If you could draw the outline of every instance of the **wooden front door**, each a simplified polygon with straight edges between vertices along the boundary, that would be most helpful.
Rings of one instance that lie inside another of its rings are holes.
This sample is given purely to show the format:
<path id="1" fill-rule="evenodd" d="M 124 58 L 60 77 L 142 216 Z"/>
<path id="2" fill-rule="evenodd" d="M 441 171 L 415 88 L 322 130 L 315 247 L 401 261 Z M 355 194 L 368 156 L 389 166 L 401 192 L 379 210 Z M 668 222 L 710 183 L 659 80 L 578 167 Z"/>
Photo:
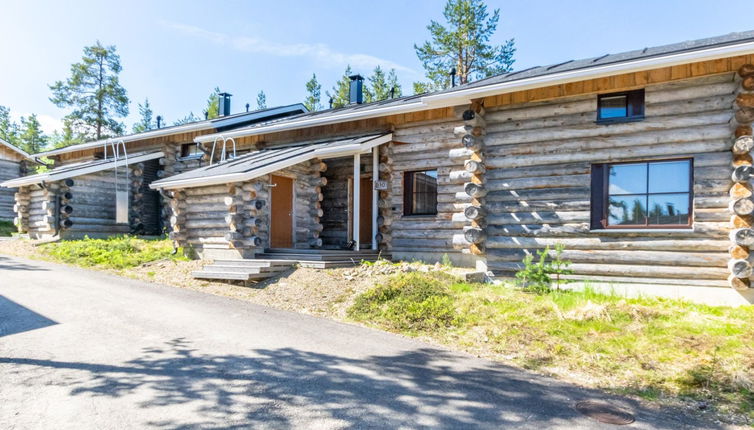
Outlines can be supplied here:
<path id="1" fill-rule="evenodd" d="M 359 242 L 362 248 L 371 247 L 372 237 L 372 190 L 373 186 L 371 178 L 361 178 L 360 185 L 360 196 L 359 227 L 360 231 L 359 238 Z"/>
<path id="2" fill-rule="evenodd" d="M 293 179 L 286 177 L 271 175 L 270 200 L 271 211 L 270 230 L 270 246 L 274 248 L 286 248 L 293 247 Z"/>

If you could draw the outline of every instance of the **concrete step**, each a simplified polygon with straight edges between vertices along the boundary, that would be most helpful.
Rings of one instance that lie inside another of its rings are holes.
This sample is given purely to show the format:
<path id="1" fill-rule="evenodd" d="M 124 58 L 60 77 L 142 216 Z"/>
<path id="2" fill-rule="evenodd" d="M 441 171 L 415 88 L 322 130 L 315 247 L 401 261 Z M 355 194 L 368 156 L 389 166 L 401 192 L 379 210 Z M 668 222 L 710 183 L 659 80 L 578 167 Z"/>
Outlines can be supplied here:
<path id="1" fill-rule="evenodd" d="M 214 260 L 214 264 L 225 265 L 223 266 L 233 265 L 241 267 L 274 267 L 272 266 L 281 267 L 289 266 L 295 263 L 283 260 L 275 260 L 253 259 L 229 259 L 227 260 Z"/>
<path id="2" fill-rule="evenodd" d="M 198 279 L 221 280 L 237 280 L 248 281 L 252 275 L 248 273 L 236 272 L 212 272 L 203 270 L 199 271 L 192 272 L 192 277 Z"/>
<path id="3" fill-rule="evenodd" d="M 278 273 L 287 270 L 291 265 L 261 266 L 252 266 L 228 264 L 213 264 L 211 265 L 204 266 L 203 270 L 215 272 L 227 272 L 260 273 Z"/>
<path id="4" fill-rule="evenodd" d="M 380 256 L 376 254 L 360 254 L 356 253 L 344 255 L 321 255 L 305 253 L 300 254 L 288 253 L 289 254 L 281 253 L 261 253 L 256 256 L 261 259 L 278 260 L 309 261 L 337 261 L 352 260 L 357 262 L 362 260 L 371 261 L 376 261 Z"/>

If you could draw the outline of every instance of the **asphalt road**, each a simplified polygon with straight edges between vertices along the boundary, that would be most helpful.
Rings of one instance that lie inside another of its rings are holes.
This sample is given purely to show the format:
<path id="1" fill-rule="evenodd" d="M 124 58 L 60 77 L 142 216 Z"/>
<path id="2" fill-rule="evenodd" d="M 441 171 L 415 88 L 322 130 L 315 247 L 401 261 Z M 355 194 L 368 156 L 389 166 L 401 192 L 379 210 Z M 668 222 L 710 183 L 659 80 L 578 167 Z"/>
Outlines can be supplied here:
<path id="1" fill-rule="evenodd" d="M 357 429 L 368 428 L 602 429 L 611 427 L 584 417 L 573 408 L 575 401 L 606 398 L 603 393 L 579 388 L 487 361 L 386 333 L 187 290 L 159 286 L 63 266 L 0 256 L 0 427 L 10 429 L 245 428 Z M 627 400 L 607 397 L 636 415 L 636 423 L 621 428 L 666 429 L 713 427 L 695 422 L 689 415 L 676 411 L 651 411 Z"/>

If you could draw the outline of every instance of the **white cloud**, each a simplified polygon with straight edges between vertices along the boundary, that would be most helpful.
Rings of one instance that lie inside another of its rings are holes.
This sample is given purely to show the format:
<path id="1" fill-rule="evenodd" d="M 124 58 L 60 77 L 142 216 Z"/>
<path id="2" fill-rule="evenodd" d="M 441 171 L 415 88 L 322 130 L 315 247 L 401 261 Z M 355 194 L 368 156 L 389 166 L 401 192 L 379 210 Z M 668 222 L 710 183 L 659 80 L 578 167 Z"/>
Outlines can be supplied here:
<path id="1" fill-rule="evenodd" d="M 307 43 L 283 44 L 259 38 L 244 36 L 234 36 L 222 33 L 210 31 L 199 27 L 178 23 L 162 21 L 162 25 L 185 34 L 204 39 L 219 45 L 227 46 L 238 51 L 285 57 L 309 57 L 327 64 L 336 64 L 343 66 L 350 64 L 354 69 L 370 70 L 379 65 L 386 69 L 393 69 L 415 75 L 420 75 L 417 71 L 389 60 L 361 53 L 350 54 L 336 51 L 324 44 L 311 44 Z"/>
<path id="2" fill-rule="evenodd" d="M 44 133 L 48 135 L 52 134 L 55 130 L 62 130 L 64 125 L 62 120 L 45 114 L 37 114 L 37 118 Z M 22 113 L 20 114 L 14 113 L 11 114 L 13 120 L 20 123 L 21 117 L 29 117 L 31 113 Z"/>

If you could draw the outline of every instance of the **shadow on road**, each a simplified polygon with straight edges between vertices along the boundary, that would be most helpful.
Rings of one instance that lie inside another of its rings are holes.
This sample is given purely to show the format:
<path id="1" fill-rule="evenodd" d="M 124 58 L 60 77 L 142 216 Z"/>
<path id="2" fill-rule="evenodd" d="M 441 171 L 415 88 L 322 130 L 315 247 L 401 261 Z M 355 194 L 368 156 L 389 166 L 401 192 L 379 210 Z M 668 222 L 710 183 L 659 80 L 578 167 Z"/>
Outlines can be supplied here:
<path id="1" fill-rule="evenodd" d="M 169 428 L 299 428 L 311 422 L 328 423 L 337 428 L 505 428 L 518 426 L 570 428 L 579 416 L 572 407 L 575 401 L 602 396 L 599 392 L 586 390 L 575 391 L 584 398 L 572 398 L 574 390 L 565 384 L 529 377 L 523 372 L 502 366 L 484 365 L 473 368 L 459 368 L 452 364 L 458 357 L 445 351 L 430 348 L 391 355 L 377 355 L 362 359 L 354 359 L 287 348 L 254 350 L 248 355 L 211 355 L 199 353 L 185 339 L 179 338 L 167 343 L 164 347 L 146 348 L 140 357 L 118 365 L 109 365 L 29 359 L 0 358 L 0 364 L 74 370 L 75 378 L 66 378 L 65 386 L 70 387 L 72 395 L 119 397 L 133 395 L 141 408 L 182 405 L 193 413 L 171 415 L 181 417 L 149 422 L 151 426 Z M 671 419 L 653 428 L 676 428 L 681 427 Z M 632 409 L 639 406 L 626 401 L 625 405 Z M 642 421 L 644 412 L 640 412 L 637 421 Z"/>
<path id="2" fill-rule="evenodd" d="M 0 256 L 0 270 L 10 270 L 27 271 L 31 270 L 38 271 L 47 271 L 48 269 L 39 266 L 26 264 L 19 261 L 4 256 Z"/>
<path id="3" fill-rule="evenodd" d="M 45 317 L 5 297 L 0 294 L 0 337 L 42 328 L 57 324 L 58 323 Z"/>

